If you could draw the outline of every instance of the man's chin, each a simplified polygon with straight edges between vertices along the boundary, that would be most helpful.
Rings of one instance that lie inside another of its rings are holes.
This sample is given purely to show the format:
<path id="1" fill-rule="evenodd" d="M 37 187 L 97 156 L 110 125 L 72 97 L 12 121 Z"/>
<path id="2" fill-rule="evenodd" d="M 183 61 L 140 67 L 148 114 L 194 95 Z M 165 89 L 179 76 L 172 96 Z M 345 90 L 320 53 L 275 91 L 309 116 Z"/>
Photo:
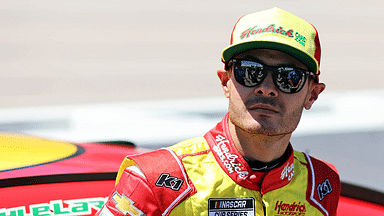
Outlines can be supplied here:
<path id="1" fill-rule="evenodd" d="M 255 125 L 246 129 L 247 132 L 255 135 L 274 136 L 284 136 L 288 134 L 292 134 L 293 130 L 282 130 L 276 127 L 273 127 L 269 126 L 269 127 L 261 125 L 262 124 L 255 124 Z"/>

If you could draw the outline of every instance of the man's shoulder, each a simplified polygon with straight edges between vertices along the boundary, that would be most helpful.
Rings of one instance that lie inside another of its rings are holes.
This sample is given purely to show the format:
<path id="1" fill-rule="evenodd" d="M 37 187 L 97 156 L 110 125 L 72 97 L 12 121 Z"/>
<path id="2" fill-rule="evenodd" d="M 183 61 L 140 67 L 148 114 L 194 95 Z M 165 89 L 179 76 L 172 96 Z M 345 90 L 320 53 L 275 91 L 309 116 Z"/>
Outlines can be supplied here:
<path id="1" fill-rule="evenodd" d="M 166 148 L 162 148 L 157 150 L 136 155 L 131 155 L 126 157 L 120 169 L 117 180 L 117 188 L 121 188 L 121 191 L 127 190 L 131 192 L 127 197 L 130 198 L 135 195 L 136 199 L 132 198 L 133 202 L 140 203 L 144 212 L 146 200 L 146 195 L 150 194 L 151 199 L 156 201 L 156 206 L 162 213 L 167 214 L 179 203 L 188 197 L 194 194 L 195 189 L 193 185 L 189 180 L 185 170 L 180 160 L 174 152 Z"/>
<path id="2" fill-rule="evenodd" d="M 295 150 L 294 153 L 294 155 L 295 159 L 299 161 L 299 162 L 315 172 L 330 173 L 332 173 L 338 176 L 338 172 L 336 167 L 332 164 L 328 162 L 327 162 L 303 152 L 299 152 Z"/>
<path id="3" fill-rule="evenodd" d="M 136 169 L 137 166 L 140 170 L 140 173 L 156 172 L 160 170 L 173 169 L 184 169 L 181 161 L 183 157 L 206 152 L 209 152 L 209 147 L 204 137 L 196 137 L 178 143 L 169 147 L 155 150 L 134 155 L 130 155 L 125 158 L 120 168 L 120 172 L 121 172 L 128 168 Z"/>
<path id="4" fill-rule="evenodd" d="M 182 157 L 186 155 L 191 155 L 203 153 L 209 151 L 209 146 L 205 138 L 203 137 L 197 137 L 189 139 L 188 139 L 171 146 L 167 148 L 174 152 L 177 156 Z"/>
<path id="5" fill-rule="evenodd" d="M 324 213 L 327 212 L 327 215 L 335 215 L 337 207 L 340 194 L 340 178 L 336 167 L 332 164 L 319 159 L 309 155 L 305 153 L 297 152 L 295 150 L 295 157 L 301 164 L 307 166 L 308 176 L 307 198 L 310 203 Z"/>

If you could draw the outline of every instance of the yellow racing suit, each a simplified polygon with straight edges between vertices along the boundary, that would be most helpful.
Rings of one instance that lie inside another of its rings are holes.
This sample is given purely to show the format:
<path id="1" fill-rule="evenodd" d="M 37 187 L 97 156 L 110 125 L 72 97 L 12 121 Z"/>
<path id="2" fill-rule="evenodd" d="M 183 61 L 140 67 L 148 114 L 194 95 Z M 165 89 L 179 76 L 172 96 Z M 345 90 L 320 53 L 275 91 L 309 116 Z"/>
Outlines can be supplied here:
<path id="1" fill-rule="evenodd" d="M 123 161 L 119 171 L 115 188 L 105 205 L 97 214 L 102 216 L 139 215 L 153 216 L 162 215 L 179 216 L 183 215 L 192 216 L 200 215 L 219 216 L 263 216 L 298 215 L 307 216 L 328 215 L 332 216 L 336 214 L 340 191 L 340 180 L 336 169 L 331 165 L 314 158 L 305 153 L 295 152 L 290 144 L 291 152 L 289 157 L 282 165 L 267 172 L 260 172 L 252 170 L 234 146 L 228 131 L 228 114 L 224 119 L 215 127 L 202 137 L 187 140 L 170 147 L 139 155 L 129 156 Z"/>

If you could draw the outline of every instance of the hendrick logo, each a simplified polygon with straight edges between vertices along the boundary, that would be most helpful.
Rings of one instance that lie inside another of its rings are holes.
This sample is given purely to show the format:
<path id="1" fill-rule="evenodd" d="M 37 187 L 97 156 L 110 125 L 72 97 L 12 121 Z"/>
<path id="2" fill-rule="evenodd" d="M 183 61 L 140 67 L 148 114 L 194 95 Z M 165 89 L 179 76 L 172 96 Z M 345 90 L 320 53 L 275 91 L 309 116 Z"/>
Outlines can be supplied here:
<path id="1" fill-rule="evenodd" d="M 317 187 L 318 194 L 320 201 L 322 201 L 324 197 L 332 192 L 332 188 L 330 183 L 328 179 L 327 178 L 324 182 L 320 183 Z"/>
<path id="2" fill-rule="evenodd" d="M 160 176 L 155 184 L 155 185 L 159 187 L 163 187 L 163 186 L 167 188 L 171 189 L 175 191 L 178 191 L 181 187 L 184 181 L 175 177 L 170 176 L 169 174 L 164 173 L 160 175 Z"/>
<path id="3" fill-rule="evenodd" d="M 275 212 L 276 210 L 279 215 L 305 215 L 306 211 L 306 209 L 305 204 L 301 204 L 301 202 L 298 203 L 294 202 L 292 204 L 288 203 L 284 203 L 283 201 L 277 201 L 275 208 Z"/>
<path id="4" fill-rule="evenodd" d="M 292 29 L 288 30 L 289 31 L 282 29 L 284 28 L 280 26 L 280 27 L 276 29 L 274 24 L 271 24 L 271 25 L 265 28 L 255 28 L 258 26 L 255 26 L 251 28 L 249 28 L 243 32 L 242 33 L 240 37 L 242 39 L 246 38 L 244 37 L 249 37 L 253 35 L 262 33 L 269 32 L 280 34 L 289 37 L 294 37 L 293 34 L 294 31 Z"/>
<path id="5" fill-rule="evenodd" d="M 280 26 L 277 28 L 275 28 L 275 24 L 272 24 L 265 28 L 257 28 L 257 24 L 253 27 L 251 27 L 241 33 L 240 38 L 241 39 L 248 38 L 251 36 L 264 33 L 273 33 L 285 36 L 289 38 L 295 38 L 294 40 L 296 41 L 303 46 L 305 46 L 306 42 L 306 37 L 301 34 L 297 32 L 293 32 L 295 31 L 292 29 L 286 30 L 281 26 Z"/>
<path id="6" fill-rule="evenodd" d="M 213 149 L 217 154 L 220 159 L 226 168 L 229 174 L 236 172 L 239 177 L 243 178 L 247 176 L 248 175 L 248 171 L 242 169 L 244 168 L 241 167 L 245 167 L 239 162 L 238 155 L 234 154 L 231 154 L 231 153 L 227 145 L 229 145 L 229 140 L 225 137 L 221 135 L 217 135 L 216 138 L 215 136 L 217 145 L 214 146 Z"/>

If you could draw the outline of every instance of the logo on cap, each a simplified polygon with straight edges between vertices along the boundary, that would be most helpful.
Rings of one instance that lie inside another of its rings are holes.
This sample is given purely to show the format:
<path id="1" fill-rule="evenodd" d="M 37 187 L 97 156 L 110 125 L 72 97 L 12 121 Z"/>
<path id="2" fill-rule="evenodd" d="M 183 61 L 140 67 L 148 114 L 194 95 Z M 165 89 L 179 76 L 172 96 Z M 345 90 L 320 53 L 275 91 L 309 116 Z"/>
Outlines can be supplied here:
<path id="1" fill-rule="evenodd" d="M 257 25 L 253 27 L 249 28 L 243 32 L 242 33 L 240 37 L 241 39 L 247 38 L 253 35 L 258 34 L 269 32 L 280 34 L 289 37 L 294 37 L 293 32 L 295 32 L 291 29 L 287 31 L 282 27 L 280 26 L 279 28 L 275 29 L 275 26 L 276 25 L 272 24 L 265 28 L 262 28 L 256 29 Z"/>

